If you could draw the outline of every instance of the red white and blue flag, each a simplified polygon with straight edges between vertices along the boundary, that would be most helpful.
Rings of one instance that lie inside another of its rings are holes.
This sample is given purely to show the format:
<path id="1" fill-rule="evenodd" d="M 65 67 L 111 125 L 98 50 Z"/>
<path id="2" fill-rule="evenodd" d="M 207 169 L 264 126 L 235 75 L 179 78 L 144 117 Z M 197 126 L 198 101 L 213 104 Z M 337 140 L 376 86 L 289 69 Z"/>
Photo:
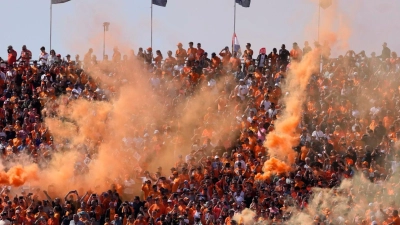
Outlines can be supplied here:
<path id="1" fill-rule="evenodd" d="M 236 35 L 236 33 L 233 34 L 232 42 L 233 52 L 237 52 L 237 55 L 240 56 L 242 54 L 240 45 L 238 39 Z"/>

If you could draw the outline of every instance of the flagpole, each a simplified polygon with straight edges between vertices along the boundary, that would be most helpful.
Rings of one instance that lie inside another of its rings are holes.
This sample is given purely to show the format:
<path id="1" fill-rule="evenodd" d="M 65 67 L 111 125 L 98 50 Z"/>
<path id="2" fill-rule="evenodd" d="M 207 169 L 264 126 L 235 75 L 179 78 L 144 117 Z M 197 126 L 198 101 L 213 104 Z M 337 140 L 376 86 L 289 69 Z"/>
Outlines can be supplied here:
<path id="1" fill-rule="evenodd" d="M 151 46 L 150 46 L 152 49 L 153 34 L 153 4 L 152 0 L 150 0 L 151 4 Z"/>
<path id="2" fill-rule="evenodd" d="M 49 51 L 51 50 L 52 42 L 52 0 L 50 0 L 50 47 Z"/>
<path id="3" fill-rule="evenodd" d="M 319 8 L 318 13 L 318 44 L 320 41 L 320 12 L 321 6 L 320 2 L 322 1 L 319 0 L 318 5 L 318 10 Z"/>
<path id="4" fill-rule="evenodd" d="M 234 35 L 236 31 L 236 0 L 234 0 Z M 232 42 L 232 54 L 234 50 L 233 44 L 234 46 L 234 43 Z"/>

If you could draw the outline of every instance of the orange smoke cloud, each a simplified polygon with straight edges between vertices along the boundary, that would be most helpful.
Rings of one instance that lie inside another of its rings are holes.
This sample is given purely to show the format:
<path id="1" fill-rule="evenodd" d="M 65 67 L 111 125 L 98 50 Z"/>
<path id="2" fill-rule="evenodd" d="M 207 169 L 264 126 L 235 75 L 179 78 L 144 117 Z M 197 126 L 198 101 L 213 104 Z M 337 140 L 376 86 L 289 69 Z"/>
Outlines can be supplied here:
<path id="1" fill-rule="evenodd" d="M 258 173 L 255 177 L 256 180 L 265 180 L 269 179 L 272 175 L 281 174 L 283 174 L 289 171 L 290 171 L 290 166 L 285 163 L 285 162 L 275 158 L 271 158 L 265 162 L 262 169 L 263 169 L 264 173 L 262 174 Z"/>
<path id="2" fill-rule="evenodd" d="M 271 154 L 282 160 L 284 159 L 288 164 L 293 164 L 295 161 L 296 154 L 291 147 L 297 146 L 299 142 L 299 135 L 296 129 L 300 122 L 302 112 L 301 107 L 304 102 L 306 94 L 305 91 L 311 75 L 317 70 L 318 66 L 316 62 L 318 62 L 319 52 L 318 50 L 314 50 L 305 56 L 303 60 L 299 63 L 293 63 L 289 72 L 286 83 L 283 89 L 283 93 L 288 92 L 288 95 L 283 99 L 283 103 L 281 105 L 285 106 L 284 111 L 280 113 L 282 115 L 279 119 L 275 121 L 275 130 L 268 135 L 265 144 Z"/>
<path id="3" fill-rule="evenodd" d="M 11 168 L 6 172 L 2 171 L 1 173 L 0 171 L 0 184 L 13 186 L 18 187 L 23 185 L 28 181 L 38 180 L 38 167 L 34 164 L 32 164 L 26 167 L 23 167 L 19 165 Z"/>
<path id="4" fill-rule="evenodd" d="M 306 55 L 300 63 L 292 63 L 288 74 L 286 83 L 283 88 L 283 93 L 289 93 L 283 98 L 283 102 L 279 104 L 285 107 L 278 120 L 275 121 L 275 130 L 268 134 L 264 143 L 272 157 L 276 157 L 265 162 L 263 169 L 264 173 L 263 175 L 259 174 L 260 179 L 265 178 L 263 179 L 269 178 L 271 174 L 287 172 L 291 170 L 291 166 L 295 161 L 297 154 L 293 149 L 299 142 L 299 134 L 297 129 L 301 119 L 301 108 L 306 96 L 306 92 L 307 85 L 311 76 L 318 68 L 318 58 L 320 54 L 320 50 L 316 49 Z"/>

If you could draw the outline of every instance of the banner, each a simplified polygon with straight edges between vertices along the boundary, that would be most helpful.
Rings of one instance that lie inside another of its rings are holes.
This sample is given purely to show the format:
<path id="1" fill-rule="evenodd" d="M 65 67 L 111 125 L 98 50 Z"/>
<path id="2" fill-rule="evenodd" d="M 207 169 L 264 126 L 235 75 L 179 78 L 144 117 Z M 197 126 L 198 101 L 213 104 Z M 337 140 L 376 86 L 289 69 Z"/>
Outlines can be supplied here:
<path id="1" fill-rule="evenodd" d="M 71 0 L 51 0 L 51 3 L 54 4 L 58 4 L 65 3 Z"/>
<path id="2" fill-rule="evenodd" d="M 152 0 L 152 4 L 159 6 L 166 7 L 167 3 L 167 0 Z"/>
<path id="3" fill-rule="evenodd" d="M 251 0 L 236 0 L 236 4 L 237 3 L 243 7 L 250 7 Z"/>

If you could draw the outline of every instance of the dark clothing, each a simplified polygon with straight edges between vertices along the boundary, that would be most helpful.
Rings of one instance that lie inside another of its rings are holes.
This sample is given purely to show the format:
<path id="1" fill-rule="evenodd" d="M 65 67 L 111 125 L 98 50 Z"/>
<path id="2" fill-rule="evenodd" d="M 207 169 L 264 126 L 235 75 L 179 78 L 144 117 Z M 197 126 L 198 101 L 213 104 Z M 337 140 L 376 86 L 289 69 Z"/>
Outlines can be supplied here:
<path id="1" fill-rule="evenodd" d="M 375 127 L 374 132 L 375 136 L 377 137 L 378 141 L 382 140 L 382 138 L 386 133 L 386 128 L 382 125 L 377 125 L 379 126 Z"/>
<path id="2" fill-rule="evenodd" d="M 284 63 L 287 62 L 288 62 L 288 58 L 290 54 L 288 50 L 286 49 L 280 49 L 279 52 L 279 60 Z"/>
<path id="3" fill-rule="evenodd" d="M 383 47 L 381 55 L 379 57 L 383 59 L 381 60 L 387 60 L 385 59 L 390 58 L 391 52 L 391 50 L 387 47 Z"/>
<path id="4" fill-rule="evenodd" d="M 140 211 L 140 207 L 143 207 L 144 206 L 144 202 L 140 202 L 140 200 L 137 204 L 137 202 L 133 202 L 132 205 L 132 206 L 134 210 L 133 215 L 134 213 L 134 217 L 135 219 Z"/>

